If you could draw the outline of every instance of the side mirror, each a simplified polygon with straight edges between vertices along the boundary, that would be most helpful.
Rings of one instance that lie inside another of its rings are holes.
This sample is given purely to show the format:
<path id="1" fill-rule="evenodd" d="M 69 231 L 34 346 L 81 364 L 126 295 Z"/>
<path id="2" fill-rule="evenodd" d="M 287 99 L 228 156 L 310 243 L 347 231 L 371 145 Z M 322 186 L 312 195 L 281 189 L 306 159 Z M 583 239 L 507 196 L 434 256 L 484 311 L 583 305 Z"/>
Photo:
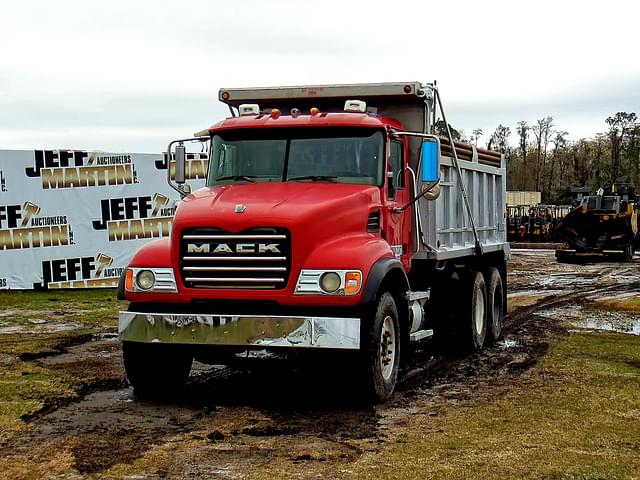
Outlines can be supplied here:
<path id="1" fill-rule="evenodd" d="M 422 140 L 420 165 L 421 171 L 421 179 L 422 183 L 436 183 L 439 181 L 440 165 L 440 153 L 439 142 L 435 139 L 430 138 Z"/>
<path id="2" fill-rule="evenodd" d="M 184 145 L 177 145 L 175 148 L 175 182 L 178 184 L 184 184 L 186 180 L 185 179 L 185 170 L 186 148 Z"/>

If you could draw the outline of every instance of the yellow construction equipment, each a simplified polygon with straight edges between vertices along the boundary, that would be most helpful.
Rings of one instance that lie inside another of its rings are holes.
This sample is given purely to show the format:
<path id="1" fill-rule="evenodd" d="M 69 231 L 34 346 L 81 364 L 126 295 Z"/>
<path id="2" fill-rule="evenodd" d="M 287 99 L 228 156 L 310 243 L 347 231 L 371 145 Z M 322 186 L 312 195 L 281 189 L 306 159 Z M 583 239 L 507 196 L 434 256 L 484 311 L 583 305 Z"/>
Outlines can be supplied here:
<path id="1" fill-rule="evenodd" d="M 556 236 L 568 244 L 568 248 L 556 250 L 556 257 L 559 261 L 572 262 L 591 260 L 598 258 L 616 258 L 627 262 L 632 261 L 634 252 L 638 242 L 638 199 L 633 186 L 628 184 L 620 184 L 613 187 L 610 194 L 605 194 L 601 188 L 597 194 L 583 197 L 580 204 L 565 216 L 556 229 Z"/>

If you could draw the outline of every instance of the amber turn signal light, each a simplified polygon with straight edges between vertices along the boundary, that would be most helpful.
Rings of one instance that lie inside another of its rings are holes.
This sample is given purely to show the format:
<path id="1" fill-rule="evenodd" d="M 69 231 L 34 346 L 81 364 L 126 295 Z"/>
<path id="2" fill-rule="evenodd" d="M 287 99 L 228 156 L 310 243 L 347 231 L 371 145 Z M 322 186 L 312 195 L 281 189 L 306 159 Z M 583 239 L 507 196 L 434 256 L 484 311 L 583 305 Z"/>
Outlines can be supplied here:
<path id="1" fill-rule="evenodd" d="M 362 281 L 362 273 L 355 271 L 353 272 L 347 272 L 345 275 L 345 280 L 344 291 L 345 295 L 353 295 L 357 294 L 360 290 Z"/>
<path id="2" fill-rule="evenodd" d="M 127 269 L 125 276 L 125 290 L 128 291 L 133 291 L 133 270 L 129 269 Z"/>

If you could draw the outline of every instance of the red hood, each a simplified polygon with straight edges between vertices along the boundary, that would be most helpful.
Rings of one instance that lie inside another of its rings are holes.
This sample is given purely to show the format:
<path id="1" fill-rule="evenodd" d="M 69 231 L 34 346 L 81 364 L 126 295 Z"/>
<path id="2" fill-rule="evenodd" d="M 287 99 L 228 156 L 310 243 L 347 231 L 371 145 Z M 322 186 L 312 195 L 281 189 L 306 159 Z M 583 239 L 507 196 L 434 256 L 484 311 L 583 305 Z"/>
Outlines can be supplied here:
<path id="1" fill-rule="evenodd" d="M 292 274 L 289 280 L 288 292 L 289 296 L 295 285 L 295 281 L 301 268 L 317 268 L 317 264 L 309 267 L 309 259 L 318 249 L 332 245 L 346 245 L 350 237 L 366 235 L 368 217 L 371 211 L 381 207 L 380 190 L 374 186 L 370 186 L 316 182 L 262 183 L 236 184 L 201 189 L 188 196 L 177 210 L 174 222 L 171 253 L 173 264 L 179 264 L 179 245 L 182 231 L 187 228 L 198 227 L 218 227 L 232 233 L 238 233 L 254 227 L 284 227 L 290 232 L 292 257 Z M 245 205 L 244 213 L 235 213 L 236 205 Z M 215 293 L 211 292 L 211 296 L 224 295 L 224 289 Z"/>
<path id="2" fill-rule="evenodd" d="M 258 226 L 270 226 L 285 227 L 292 231 L 302 228 L 315 228 L 322 226 L 319 230 L 331 235 L 355 230 L 362 231 L 366 230 L 367 217 L 372 208 L 379 207 L 381 203 L 379 188 L 372 186 L 316 182 L 275 182 L 273 183 L 258 183 L 236 184 L 200 189 L 187 197 L 176 213 L 174 226 L 178 231 L 188 227 L 203 226 L 215 226 L 231 232 L 238 232 L 245 229 Z M 243 213 L 235 213 L 236 205 L 242 205 L 246 207 Z"/>

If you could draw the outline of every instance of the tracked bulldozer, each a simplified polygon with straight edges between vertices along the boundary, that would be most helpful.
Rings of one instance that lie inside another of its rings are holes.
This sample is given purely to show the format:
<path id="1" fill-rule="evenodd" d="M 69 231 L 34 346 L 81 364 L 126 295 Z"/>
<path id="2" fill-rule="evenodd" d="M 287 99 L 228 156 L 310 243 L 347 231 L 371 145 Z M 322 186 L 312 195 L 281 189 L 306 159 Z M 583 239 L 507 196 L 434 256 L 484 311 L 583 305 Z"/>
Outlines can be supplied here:
<path id="1" fill-rule="evenodd" d="M 638 215 L 639 211 L 638 200 L 634 187 L 627 184 L 614 186 L 608 195 L 600 188 L 597 194 L 583 197 L 579 205 L 568 213 L 558 225 L 555 232 L 556 236 L 567 244 L 568 248 L 555 250 L 558 261 L 569 262 L 576 262 L 603 259 L 615 259 L 629 262 L 633 259 L 633 255 L 639 240 L 639 233 Z"/>

